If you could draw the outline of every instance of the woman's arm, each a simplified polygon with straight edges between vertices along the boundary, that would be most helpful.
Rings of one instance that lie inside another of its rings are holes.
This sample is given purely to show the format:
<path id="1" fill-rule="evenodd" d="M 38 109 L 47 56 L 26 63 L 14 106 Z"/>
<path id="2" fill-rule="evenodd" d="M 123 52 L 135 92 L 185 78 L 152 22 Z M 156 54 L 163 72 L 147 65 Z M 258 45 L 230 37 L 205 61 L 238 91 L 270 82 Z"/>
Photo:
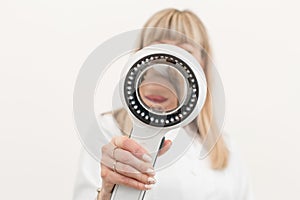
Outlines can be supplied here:
<path id="1" fill-rule="evenodd" d="M 115 173 L 108 167 L 103 164 L 107 163 L 103 159 L 103 155 L 102 156 L 102 162 L 104 163 L 99 163 L 82 148 L 81 153 L 79 160 L 79 166 L 75 184 L 73 196 L 73 200 L 89 200 L 87 199 L 96 200 L 109 200 L 111 195 L 111 191 L 114 184 L 122 184 L 139 189 L 151 189 L 149 188 L 141 188 L 135 183 L 139 183 L 138 180 L 141 176 L 137 177 L 135 180 L 130 177 L 125 177 L 124 170 L 123 174 Z M 172 142 L 169 140 L 165 140 L 165 142 L 160 150 L 159 155 L 165 153 L 170 147 Z M 102 148 L 102 154 L 109 154 L 111 152 L 109 148 Z M 101 192 L 97 193 L 97 189 L 102 186 Z M 130 148 L 135 145 L 129 144 Z M 117 138 L 121 138 L 118 135 Z M 124 146 L 119 148 L 125 148 Z M 121 154 L 120 157 L 124 157 Z M 126 181 L 130 179 L 132 181 Z M 142 184 L 140 187 L 144 187 Z"/>
<path id="2" fill-rule="evenodd" d="M 112 193 L 110 192 L 108 192 L 103 189 L 101 189 L 98 193 L 97 200 L 110 200 Z"/>
<path id="3" fill-rule="evenodd" d="M 73 200 L 93 200 L 97 199 L 97 188 L 101 185 L 101 181 L 99 171 L 101 170 L 98 162 L 83 148 L 82 147 L 80 154 L 80 156 L 78 162 L 78 169 L 75 181 L 73 193 Z"/>
<path id="4" fill-rule="evenodd" d="M 233 177 L 235 177 L 233 188 L 233 199 L 236 200 L 252 200 L 254 199 L 251 184 L 251 179 L 249 176 L 248 170 L 245 164 L 242 153 L 241 153 L 240 149 L 232 137 L 227 133 L 226 132 L 223 136 L 226 142 L 230 152 L 229 162 L 228 169 L 230 173 L 232 173 Z"/>

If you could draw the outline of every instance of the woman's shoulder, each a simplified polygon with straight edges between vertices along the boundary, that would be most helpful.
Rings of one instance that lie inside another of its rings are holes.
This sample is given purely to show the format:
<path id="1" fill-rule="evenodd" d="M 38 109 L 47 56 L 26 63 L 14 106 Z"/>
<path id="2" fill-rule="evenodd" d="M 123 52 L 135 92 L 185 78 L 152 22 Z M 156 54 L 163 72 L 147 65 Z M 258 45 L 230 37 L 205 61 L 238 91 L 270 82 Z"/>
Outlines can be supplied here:
<path id="1" fill-rule="evenodd" d="M 235 181 L 236 187 L 233 188 L 238 188 L 238 189 L 235 193 L 235 194 L 240 195 L 240 199 L 253 199 L 252 193 L 251 178 L 249 177 L 249 173 L 248 169 L 246 165 L 246 160 L 244 155 L 238 142 L 233 135 L 227 132 L 223 132 L 222 138 L 223 137 L 229 151 L 229 160 L 228 165 L 225 171 L 230 174 L 234 177 L 235 177 Z"/>
<path id="2" fill-rule="evenodd" d="M 240 166 L 242 163 L 243 162 L 242 159 L 241 151 L 238 144 L 237 144 L 236 140 L 233 135 L 226 131 L 223 131 L 221 136 L 222 136 L 223 139 L 229 152 L 229 164 L 231 164 L 235 166 Z M 235 164 L 232 164 L 233 163 Z"/>
<path id="3" fill-rule="evenodd" d="M 96 189 L 101 185 L 100 172 L 100 165 L 94 157 L 90 154 L 89 154 L 87 150 L 83 148 L 81 148 L 80 157 L 79 157 L 77 173 L 74 185 L 73 194 L 73 200 L 91 199 L 95 199 L 97 195 L 97 193 Z"/>
<path id="4" fill-rule="evenodd" d="M 220 136 L 223 139 L 226 146 L 229 151 L 229 153 L 238 156 L 236 157 L 240 157 L 241 151 L 237 141 L 233 134 L 225 130 L 225 131 L 223 130 Z"/>

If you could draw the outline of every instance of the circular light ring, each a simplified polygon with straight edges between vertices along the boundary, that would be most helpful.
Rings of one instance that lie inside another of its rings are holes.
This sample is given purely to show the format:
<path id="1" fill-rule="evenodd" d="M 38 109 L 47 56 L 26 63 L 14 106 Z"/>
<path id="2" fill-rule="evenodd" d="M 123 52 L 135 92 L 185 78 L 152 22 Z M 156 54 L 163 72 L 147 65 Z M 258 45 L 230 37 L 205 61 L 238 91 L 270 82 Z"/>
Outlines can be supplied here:
<path id="1" fill-rule="evenodd" d="M 172 55 L 160 53 L 161 54 L 151 54 L 144 57 L 138 60 L 129 70 L 125 78 L 124 87 L 124 93 L 125 101 L 129 109 L 136 118 L 145 123 L 152 126 L 159 127 L 169 127 L 177 124 L 186 119 L 192 112 L 198 100 L 199 95 L 199 91 L 198 82 L 192 69 L 182 60 Z M 139 76 L 146 68 L 159 63 L 163 63 L 175 68 L 180 72 L 187 81 L 188 85 L 187 89 L 186 98 L 184 102 L 181 107 L 177 108 L 174 112 L 168 113 L 157 114 L 150 111 L 141 104 L 138 97 L 137 86 L 136 82 Z"/>

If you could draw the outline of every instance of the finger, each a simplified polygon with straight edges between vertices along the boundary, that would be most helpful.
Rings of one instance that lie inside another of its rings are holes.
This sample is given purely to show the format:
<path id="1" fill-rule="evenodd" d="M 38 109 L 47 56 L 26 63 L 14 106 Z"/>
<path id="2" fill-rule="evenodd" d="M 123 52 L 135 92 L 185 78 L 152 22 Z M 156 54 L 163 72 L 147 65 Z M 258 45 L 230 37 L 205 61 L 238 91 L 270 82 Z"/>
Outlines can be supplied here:
<path id="1" fill-rule="evenodd" d="M 101 164 L 105 166 L 110 170 L 113 171 L 113 167 L 115 171 L 116 172 L 123 175 L 137 180 L 145 184 L 152 184 L 156 182 L 155 179 L 147 174 L 142 173 L 131 166 L 120 162 L 116 162 L 116 161 L 108 157 L 101 161 Z"/>
<path id="2" fill-rule="evenodd" d="M 114 184 L 123 185 L 134 188 L 140 190 L 148 190 L 152 188 L 152 184 L 145 184 L 132 178 L 124 176 L 124 175 L 117 173 L 114 172 L 105 168 L 105 166 L 102 166 L 103 170 L 101 170 L 101 178 L 107 182 L 109 184 Z"/>
<path id="3" fill-rule="evenodd" d="M 109 156 L 103 156 L 101 159 L 101 163 L 112 170 L 117 167 L 115 165 L 118 160 L 117 164 L 120 165 L 119 163 L 127 167 L 121 168 L 118 170 L 122 170 L 123 174 L 128 173 L 143 173 L 152 176 L 156 175 L 153 167 L 151 163 L 148 163 L 138 159 L 129 152 L 121 149 L 116 149 L 115 155 L 115 159 Z M 128 168 L 130 166 L 132 169 Z M 133 176 L 134 175 L 130 176 L 133 177 Z M 130 171 L 125 171 L 128 170 Z"/>
<path id="4" fill-rule="evenodd" d="M 135 156 L 138 158 L 143 160 L 147 162 L 151 162 L 152 160 L 151 156 L 149 154 L 146 149 L 142 147 L 142 146 L 132 139 L 129 138 L 125 136 L 117 136 L 111 139 L 113 140 L 111 141 L 114 145 L 130 152 Z"/>
<path id="5" fill-rule="evenodd" d="M 162 155 L 169 150 L 172 144 L 172 141 L 170 140 L 165 140 L 162 147 L 159 151 L 158 156 L 161 156 Z"/>
<path id="6" fill-rule="evenodd" d="M 103 157 L 108 156 L 113 157 L 113 153 L 114 149 L 116 146 L 110 142 L 110 143 L 107 144 L 102 146 L 101 151 L 102 155 L 100 156 Z"/>
<path id="7" fill-rule="evenodd" d="M 130 177 L 136 180 L 145 184 L 154 184 L 156 182 L 155 179 L 151 176 L 144 174 L 132 167 L 132 166 L 124 164 L 120 162 L 117 162 L 115 168 L 117 173 L 121 174 L 127 177 Z"/>
<path id="8" fill-rule="evenodd" d="M 110 193 L 111 193 L 115 184 L 110 181 L 109 183 L 107 180 L 108 174 L 110 170 L 108 167 L 107 167 L 102 163 L 100 163 L 101 169 L 102 186 L 102 189 L 109 192 Z"/>
<path id="9" fill-rule="evenodd" d="M 119 148 L 115 150 L 114 156 L 116 160 L 124 164 L 132 167 L 142 173 L 147 173 L 151 175 L 153 175 L 155 174 L 154 169 L 151 163 L 141 160 L 136 157 L 130 152 L 120 148 Z"/>

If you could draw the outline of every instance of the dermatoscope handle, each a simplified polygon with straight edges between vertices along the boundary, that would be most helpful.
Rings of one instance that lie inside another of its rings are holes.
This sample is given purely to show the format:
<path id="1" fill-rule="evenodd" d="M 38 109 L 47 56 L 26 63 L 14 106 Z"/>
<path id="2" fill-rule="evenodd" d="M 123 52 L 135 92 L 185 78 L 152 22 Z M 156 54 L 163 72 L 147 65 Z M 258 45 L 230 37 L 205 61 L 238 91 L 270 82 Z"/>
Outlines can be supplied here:
<path id="1" fill-rule="evenodd" d="M 150 127 L 144 128 L 146 127 L 141 127 L 134 125 L 133 128 L 130 138 L 134 139 L 136 141 L 148 151 L 152 158 L 152 165 L 154 166 L 158 153 L 163 141 L 164 141 L 164 136 L 166 132 L 166 130 L 157 128 Z M 133 188 L 122 185 L 115 185 L 111 198 L 111 200 L 143 200 L 146 191 L 142 190 L 138 190 Z"/>

